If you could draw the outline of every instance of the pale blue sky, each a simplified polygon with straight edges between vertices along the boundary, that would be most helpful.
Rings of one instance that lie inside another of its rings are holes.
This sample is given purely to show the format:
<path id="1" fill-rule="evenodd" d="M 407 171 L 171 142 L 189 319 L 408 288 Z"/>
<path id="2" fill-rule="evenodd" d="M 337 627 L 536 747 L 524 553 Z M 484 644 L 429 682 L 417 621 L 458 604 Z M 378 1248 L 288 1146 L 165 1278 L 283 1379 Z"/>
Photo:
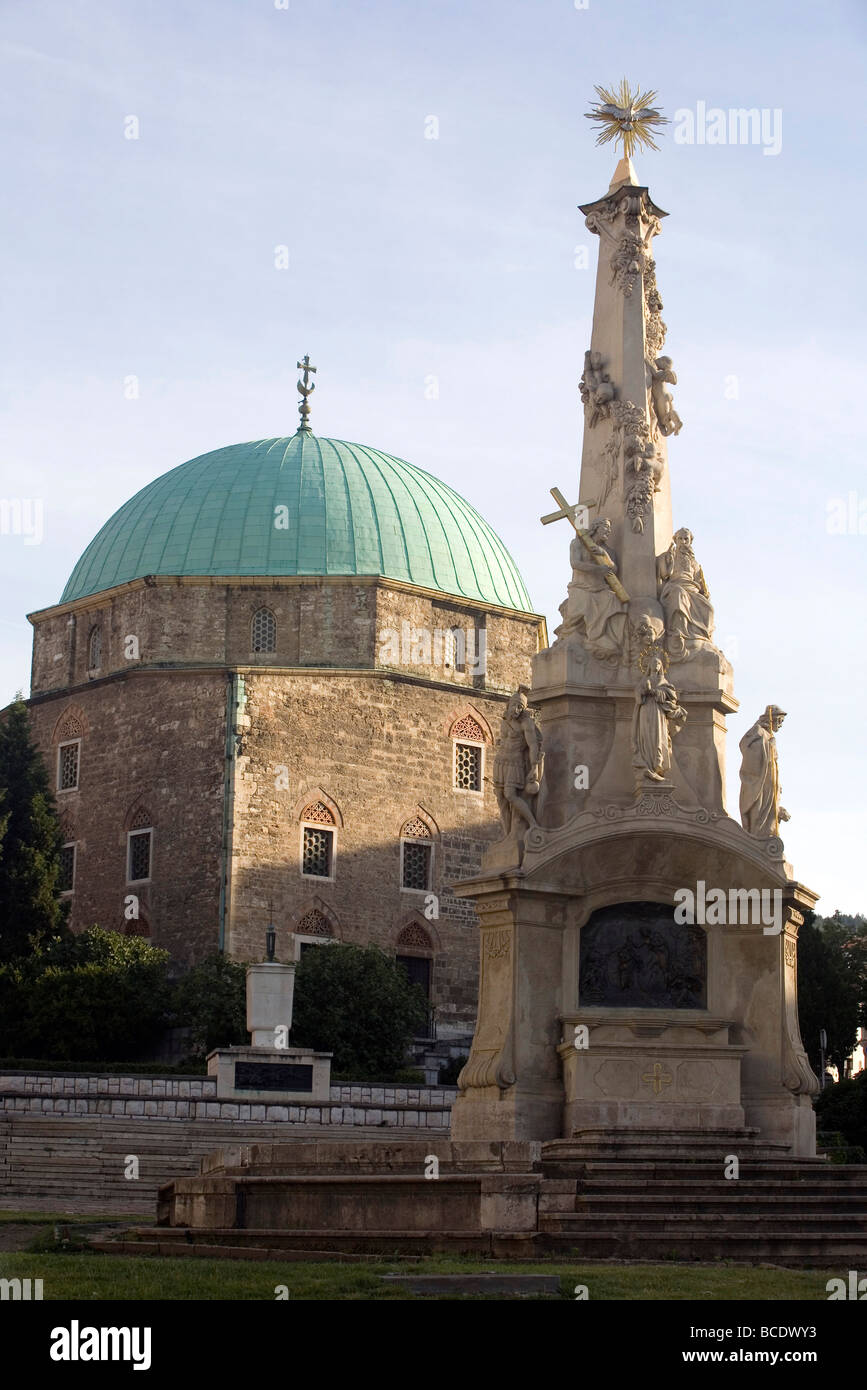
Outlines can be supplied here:
<path id="1" fill-rule="evenodd" d="M 741 712 L 729 720 L 730 799 L 736 815 L 737 740 L 769 701 L 790 711 L 779 741 L 788 855 L 799 877 L 822 894 L 821 910 L 863 911 L 865 614 L 865 536 L 826 533 L 828 501 L 854 491 L 867 510 L 860 403 L 863 393 L 865 13 L 858 3 L 651 3 L 557 0 L 311 0 L 129 4 L 6 0 L 0 23 L 3 208 L 0 242 L 5 354 L 0 390 L 0 497 L 44 500 L 43 543 L 0 533 L 0 701 L 29 684 L 30 611 L 55 603 L 79 554 L 108 515 L 145 483 L 183 460 L 229 443 L 295 431 L 295 360 L 307 350 L 319 368 L 312 424 L 319 433 L 375 445 L 435 472 L 478 506 L 513 551 L 537 608 L 553 623 L 568 580 L 567 536 L 537 526 L 552 483 L 573 492 L 581 446 L 577 385 L 592 309 L 596 246 L 575 206 L 605 192 L 615 159 L 583 118 L 595 84 L 630 79 L 656 88 L 667 116 L 696 105 L 782 109 L 782 152 L 768 158 L 759 146 L 677 145 L 670 126 L 660 151 L 638 157 L 638 173 L 669 216 L 655 250 L 684 432 L 669 446 L 675 523 L 689 525 L 712 590 L 720 641 L 733 662 Z M 289 270 L 274 269 L 274 246 L 289 246 Z M 124 378 L 139 377 L 140 399 L 124 399 Z M 590 270 L 573 266 L 578 245 L 591 248 Z M 123 138 L 127 116 L 139 118 L 140 139 Z M 439 118 L 439 140 L 424 139 L 429 115 Z M 439 399 L 425 398 L 428 376 L 438 377 Z M 739 399 L 726 399 L 725 379 L 735 375 Z"/>

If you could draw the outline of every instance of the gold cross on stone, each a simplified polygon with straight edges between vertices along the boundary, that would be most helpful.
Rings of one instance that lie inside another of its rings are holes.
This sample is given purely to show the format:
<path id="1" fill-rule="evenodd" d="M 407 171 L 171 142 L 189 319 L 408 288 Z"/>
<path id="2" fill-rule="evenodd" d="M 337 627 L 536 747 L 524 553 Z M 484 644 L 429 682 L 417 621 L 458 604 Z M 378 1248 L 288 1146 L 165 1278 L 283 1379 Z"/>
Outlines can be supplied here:
<path id="1" fill-rule="evenodd" d="M 663 1086 L 672 1084 L 673 1076 L 665 1074 L 664 1065 L 656 1061 L 652 1071 L 642 1075 L 642 1081 L 653 1085 L 654 1095 L 659 1095 Z"/>
<path id="2" fill-rule="evenodd" d="M 570 505 L 558 488 L 550 488 L 551 494 L 558 503 L 560 510 L 546 515 L 541 518 L 541 523 L 546 525 L 561 519 L 566 519 L 570 521 L 576 531 L 587 528 L 589 521 L 589 512 L 587 506 L 583 504 Z"/>

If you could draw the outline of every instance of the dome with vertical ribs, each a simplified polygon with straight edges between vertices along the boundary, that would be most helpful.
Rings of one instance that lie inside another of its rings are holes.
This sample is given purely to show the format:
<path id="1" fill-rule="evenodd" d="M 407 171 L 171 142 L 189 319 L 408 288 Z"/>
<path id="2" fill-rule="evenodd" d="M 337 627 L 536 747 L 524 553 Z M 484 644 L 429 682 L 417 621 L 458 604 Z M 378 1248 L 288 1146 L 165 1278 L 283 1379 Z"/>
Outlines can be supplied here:
<path id="1" fill-rule="evenodd" d="M 66 586 L 60 602 L 81 598 L 148 575 L 193 576 L 275 576 L 378 575 L 458 596 L 525 612 L 533 610 L 517 567 L 502 542 L 475 508 L 446 484 L 408 462 L 372 448 L 300 432 L 294 436 L 233 445 L 188 461 L 147 485 L 108 520 L 84 552 Z"/>

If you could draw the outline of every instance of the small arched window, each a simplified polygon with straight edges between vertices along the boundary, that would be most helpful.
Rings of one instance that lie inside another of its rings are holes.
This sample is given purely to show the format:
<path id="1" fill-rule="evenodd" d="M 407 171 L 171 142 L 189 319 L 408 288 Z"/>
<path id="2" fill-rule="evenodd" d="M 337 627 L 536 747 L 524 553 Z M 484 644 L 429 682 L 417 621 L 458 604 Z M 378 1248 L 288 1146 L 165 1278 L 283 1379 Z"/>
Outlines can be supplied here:
<path id="1" fill-rule="evenodd" d="M 335 820 L 330 810 L 320 799 L 306 806 L 301 815 L 301 871 L 303 876 L 334 879 Z"/>
<path id="2" fill-rule="evenodd" d="M 98 625 L 92 628 L 89 639 L 88 658 L 88 670 L 95 670 L 101 668 L 102 641 L 101 636 L 101 629 Z"/>
<path id="3" fill-rule="evenodd" d="M 400 853 L 400 872 L 402 889 L 427 893 L 431 887 L 433 847 L 431 832 L 426 823 L 418 815 L 405 823 L 401 830 Z"/>
<path id="4" fill-rule="evenodd" d="M 275 615 L 270 609 L 263 607 L 256 611 L 251 622 L 251 649 L 253 653 L 276 653 L 277 625 Z"/>

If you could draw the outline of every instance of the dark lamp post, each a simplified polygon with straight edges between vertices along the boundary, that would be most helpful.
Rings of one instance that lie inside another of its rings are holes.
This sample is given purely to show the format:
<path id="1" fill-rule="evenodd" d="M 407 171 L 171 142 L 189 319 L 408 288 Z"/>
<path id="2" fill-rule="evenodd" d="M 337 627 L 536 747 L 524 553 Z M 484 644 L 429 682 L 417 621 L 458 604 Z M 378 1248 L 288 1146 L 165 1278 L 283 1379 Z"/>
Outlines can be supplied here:
<path id="1" fill-rule="evenodd" d="M 266 962 L 274 962 L 275 958 L 276 936 L 276 930 L 272 923 L 266 928 Z"/>

